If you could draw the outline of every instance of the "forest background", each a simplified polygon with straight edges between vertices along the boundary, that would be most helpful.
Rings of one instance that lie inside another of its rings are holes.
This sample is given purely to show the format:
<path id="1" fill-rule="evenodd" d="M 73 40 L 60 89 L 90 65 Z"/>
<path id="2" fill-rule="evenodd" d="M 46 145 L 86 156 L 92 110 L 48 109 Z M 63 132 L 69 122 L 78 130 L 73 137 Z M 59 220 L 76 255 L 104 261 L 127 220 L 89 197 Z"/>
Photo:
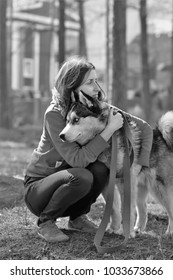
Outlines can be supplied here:
<path id="1" fill-rule="evenodd" d="M 108 100 L 119 107 L 145 119 L 154 126 L 162 114 L 173 107 L 173 34 L 172 30 L 173 14 L 173 0 L 162 1 L 154 0 L 38 0 L 29 1 L 13 0 L 0 0 L 0 7 L 0 229 L 0 259 L 121 259 L 172 259 L 172 238 L 163 236 L 167 221 L 166 213 L 153 199 L 148 202 L 149 221 L 146 235 L 140 236 L 136 239 L 130 241 L 126 249 L 114 254 L 99 256 L 93 245 L 93 239 L 86 235 L 72 234 L 70 244 L 62 244 L 55 248 L 38 239 L 36 233 L 35 218 L 26 208 L 23 202 L 23 186 L 22 181 L 25 169 L 33 149 L 37 144 L 40 137 L 44 111 L 51 99 L 51 90 L 54 78 L 62 62 L 71 55 L 83 55 L 93 62 L 98 70 L 99 80 L 108 96 Z M 103 210 L 103 200 L 98 200 L 91 212 L 91 217 L 96 223 L 100 223 L 100 214 Z M 114 235 L 105 235 L 105 242 L 111 245 L 115 239 Z M 60 221 L 61 227 L 66 227 L 66 219 Z M 119 237 L 115 238 L 119 241 Z"/>

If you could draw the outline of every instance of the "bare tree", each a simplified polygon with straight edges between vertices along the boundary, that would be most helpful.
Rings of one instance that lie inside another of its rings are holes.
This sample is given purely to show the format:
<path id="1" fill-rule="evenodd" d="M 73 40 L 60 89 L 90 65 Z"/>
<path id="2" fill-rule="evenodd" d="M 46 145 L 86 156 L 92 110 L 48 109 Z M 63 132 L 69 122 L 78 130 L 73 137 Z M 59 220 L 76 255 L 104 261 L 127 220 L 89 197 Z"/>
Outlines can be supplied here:
<path id="1" fill-rule="evenodd" d="M 5 0 L 1 0 L 0 3 L 0 126 L 8 128 L 10 127 L 10 123 L 9 110 L 8 105 L 9 107 L 8 98 L 7 77 L 7 56 L 6 27 L 6 17 L 7 1 Z"/>
<path id="2" fill-rule="evenodd" d="M 142 70 L 142 95 L 143 105 L 145 118 L 148 122 L 150 120 L 151 102 L 150 94 L 149 79 L 149 72 L 148 53 L 148 46 L 147 27 L 147 13 L 146 0 L 140 0 L 140 12 L 141 32 L 141 50 Z"/>
<path id="3" fill-rule="evenodd" d="M 109 23 L 110 19 L 110 0 L 107 0 L 106 3 L 106 69 L 105 73 L 106 77 L 106 91 L 109 96 L 109 75 L 110 59 L 110 21 Z"/>
<path id="4" fill-rule="evenodd" d="M 87 57 L 87 52 L 85 30 L 85 26 L 84 9 L 84 1 L 86 0 L 77 0 L 78 4 L 79 12 L 79 21 L 80 25 L 79 36 L 79 53 L 82 57 L 83 56 Z"/>
<path id="5" fill-rule="evenodd" d="M 59 57 L 58 55 L 59 59 L 59 63 L 60 65 L 64 62 L 65 58 L 65 4 L 66 6 L 65 0 L 59 0 Z"/>
<path id="6" fill-rule="evenodd" d="M 172 86 L 170 86 L 171 102 L 170 102 L 171 104 L 171 108 L 173 108 L 173 0 L 172 1 L 172 30 L 171 45 L 171 78 L 170 85 Z"/>
<path id="7" fill-rule="evenodd" d="M 122 109 L 126 110 L 127 105 L 126 96 L 127 73 L 126 52 L 126 0 L 114 0 L 113 7 L 113 67 L 112 88 L 112 103 Z"/>

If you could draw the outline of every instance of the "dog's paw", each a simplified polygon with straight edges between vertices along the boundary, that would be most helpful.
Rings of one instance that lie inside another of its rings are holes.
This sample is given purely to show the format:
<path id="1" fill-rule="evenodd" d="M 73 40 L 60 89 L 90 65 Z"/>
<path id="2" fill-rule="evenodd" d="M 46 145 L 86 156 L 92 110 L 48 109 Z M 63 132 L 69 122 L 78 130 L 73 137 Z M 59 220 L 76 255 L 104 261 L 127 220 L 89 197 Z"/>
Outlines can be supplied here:
<path id="1" fill-rule="evenodd" d="M 141 233 L 142 231 L 140 227 L 135 226 L 134 229 L 134 230 L 136 234 L 137 235 Z"/>
<path id="2" fill-rule="evenodd" d="M 168 227 L 164 235 L 167 236 L 173 236 L 173 230 L 171 230 L 169 226 Z"/>
<path id="3" fill-rule="evenodd" d="M 145 232 L 145 227 L 141 226 L 143 227 L 137 226 L 135 226 L 134 229 L 136 235 L 137 235 L 141 234 Z"/>
<path id="4" fill-rule="evenodd" d="M 136 232 L 133 230 L 131 230 L 129 238 L 130 237 L 131 238 L 135 238 L 136 236 Z"/>
<path id="5" fill-rule="evenodd" d="M 122 227 L 121 227 L 117 229 L 110 226 L 111 227 L 108 227 L 107 231 L 110 233 L 118 234 L 119 235 L 123 235 L 123 231 Z"/>

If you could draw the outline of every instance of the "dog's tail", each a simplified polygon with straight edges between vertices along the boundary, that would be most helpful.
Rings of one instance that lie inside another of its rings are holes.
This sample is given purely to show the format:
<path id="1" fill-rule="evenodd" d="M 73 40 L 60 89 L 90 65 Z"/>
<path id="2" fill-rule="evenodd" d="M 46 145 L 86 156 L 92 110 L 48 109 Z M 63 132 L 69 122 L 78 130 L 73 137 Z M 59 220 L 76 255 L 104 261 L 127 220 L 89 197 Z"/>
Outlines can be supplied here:
<path id="1" fill-rule="evenodd" d="M 173 148 L 173 111 L 169 111 L 163 115 L 160 119 L 158 123 L 158 128 L 167 144 L 172 150 Z"/>

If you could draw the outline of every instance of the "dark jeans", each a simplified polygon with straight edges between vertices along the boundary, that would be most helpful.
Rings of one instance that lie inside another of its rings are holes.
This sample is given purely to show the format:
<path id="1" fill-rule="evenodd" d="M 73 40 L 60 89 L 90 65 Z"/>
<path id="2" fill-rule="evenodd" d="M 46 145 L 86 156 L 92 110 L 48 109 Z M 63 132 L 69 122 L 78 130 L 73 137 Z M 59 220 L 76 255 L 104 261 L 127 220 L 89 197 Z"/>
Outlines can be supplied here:
<path id="1" fill-rule="evenodd" d="M 38 180 L 38 178 L 33 178 L 26 176 L 24 183 L 26 190 L 25 201 L 28 207 L 32 213 L 39 217 L 38 223 L 44 222 L 48 220 L 55 220 L 60 217 L 70 216 L 71 221 L 72 220 L 80 216 L 89 212 L 91 204 L 95 202 L 97 198 L 102 191 L 106 184 L 109 172 L 107 168 L 103 163 L 97 161 L 92 163 L 86 168 L 70 168 L 62 170 L 44 178 Z"/>

